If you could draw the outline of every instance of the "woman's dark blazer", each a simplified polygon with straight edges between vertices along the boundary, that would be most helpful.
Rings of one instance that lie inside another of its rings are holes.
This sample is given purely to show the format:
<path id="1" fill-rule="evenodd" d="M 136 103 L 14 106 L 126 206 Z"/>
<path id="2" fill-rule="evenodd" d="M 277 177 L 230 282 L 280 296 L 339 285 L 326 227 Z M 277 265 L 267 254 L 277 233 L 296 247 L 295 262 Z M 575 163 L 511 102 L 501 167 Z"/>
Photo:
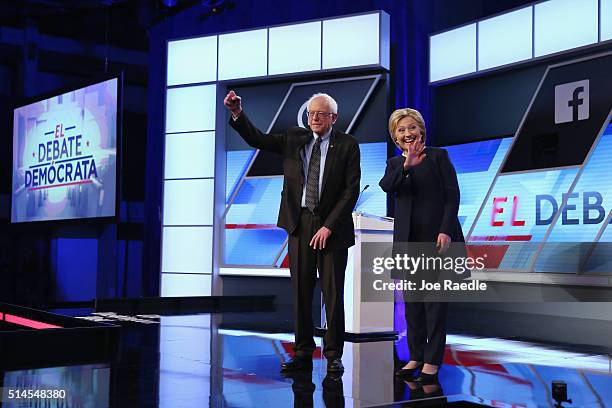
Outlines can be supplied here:
<path id="1" fill-rule="evenodd" d="M 386 193 L 394 193 L 395 210 L 394 215 L 394 232 L 393 239 L 395 243 L 409 242 L 410 238 L 411 217 L 414 206 L 424 206 L 425 211 L 418 211 L 422 214 L 426 214 L 426 218 L 421 225 L 425 225 L 427 230 L 431 230 L 430 241 L 435 242 L 439 233 L 445 233 L 451 237 L 451 243 L 465 242 L 464 236 L 458 218 L 460 195 L 456 172 L 445 149 L 427 146 L 424 152 L 426 156 L 420 166 L 431 166 L 430 169 L 435 170 L 429 173 L 436 175 L 430 182 L 438 184 L 437 194 L 424 198 L 417 202 L 413 201 L 411 178 L 409 172 L 404 171 L 403 165 L 405 157 L 401 155 L 388 159 L 385 174 L 378 184 Z M 460 253 L 464 256 L 464 246 L 461 245 Z"/>

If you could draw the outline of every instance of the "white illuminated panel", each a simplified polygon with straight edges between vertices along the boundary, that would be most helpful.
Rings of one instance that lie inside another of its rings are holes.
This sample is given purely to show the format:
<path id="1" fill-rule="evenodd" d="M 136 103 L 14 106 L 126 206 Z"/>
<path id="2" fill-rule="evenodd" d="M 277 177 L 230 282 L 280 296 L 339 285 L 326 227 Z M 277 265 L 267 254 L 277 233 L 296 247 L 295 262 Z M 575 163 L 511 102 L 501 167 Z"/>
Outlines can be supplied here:
<path id="1" fill-rule="evenodd" d="M 431 82 L 471 73 L 476 71 L 476 24 L 469 25 L 438 34 L 430 37 L 430 80 Z"/>
<path id="2" fill-rule="evenodd" d="M 240 330 L 234 329 L 224 329 L 218 328 L 218 334 L 239 337 L 247 336 L 252 337 L 277 340 L 288 342 L 295 342 L 295 335 L 292 333 L 263 333 L 259 331 Z M 316 346 L 322 346 L 322 339 L 319 337 L 315 337 L 314 340 Z"/>
<path id="3" fill-rule="evenodd" d="M 601 0 L 601 41 L 606 41 L 612 39 L 612 0 Z"/>
<path id="4" fill-rule="evenodd" d="M 204 273 L 208 274 L 212 273 L 212 243 L 213 227 L 163 227 L 162 272 Z"/>
<path id="5" fill-rule="evenodd" d="M 200 296 L 210 296 L 211 294 L 212 275 L 180 274 L 161 273 L 161 297 L 177 297 Z"/>
<path id="6" fill-rule="evenodd" d="M 174 41 L 168 42 L 168 51 L 167 86 L 195 83 L 200 82 L 214 82 L 217 78 L 217 36 L 198 38 Z"/>
<path id="7" fill-rule="evenodd" d="M 221 35 L 219 37 L 219 80 L 223 80 L 252 77 L 267 75 L 267 29 L 262 29 L 244 32 Z"/>
<path id="8" fill-rule="evenodd" d="M 550 54 L 598 42 L 598 0 L 550 0 L 535 5 L 534 27 L 535 53 L 536 57 Z"/>
<path id="9" fill-rule="evenodd" d="M 214 132 L 196 132 L 188 133 L 170 134 L 166 135 L 165 153 L 165 178 L 191 178 L 214 177 L 214 165 L 215 137 Z"/>
<path id="10" fill-rule="evenodd" d="M 376 64 L 380 64 L 380 30 L 379 13 L 373 14 L 326 20 L 323 21 L 323 69 L 328 69 L 363 65 Z"/>
<path id="11" fill-rule="evenodd" d="M 317 22 L 270 28 L 269 33 L 269 75 L 317 70 L 321 69 L 321 21 Z"/>
<path id="12" fill-rule="evenodd" d="M 479 22 L 478 31 L 478 69 L 482 70 L 494 67 L 525 60 L 532 58 L 532 6 L 515 11 Z"/>
<path id="13" fill-rule="evenodd" d="M 167 89 L 166 118 L 166 133 L 177 132 L 190 132 L 208 130 L 213 130 L 215 126 L 216 100 L 216 85 L 205 85 L 201 86 L 196 86 Z"/>
<path id="14" fill-rule="evenodd" d="M 166 180 L 164 186 L 164 225 L 213 225 L 214 179 L 188 179 L 186 180 Z"/>
<path id="15" fill-rule="evenodd" d="M 222 275 L 250 276 L 263 276 L 286 277 L 290 277 L 290 273 L 288 268 L 234 268 L 227 267 L 219 269 L 219 274 Z"/>

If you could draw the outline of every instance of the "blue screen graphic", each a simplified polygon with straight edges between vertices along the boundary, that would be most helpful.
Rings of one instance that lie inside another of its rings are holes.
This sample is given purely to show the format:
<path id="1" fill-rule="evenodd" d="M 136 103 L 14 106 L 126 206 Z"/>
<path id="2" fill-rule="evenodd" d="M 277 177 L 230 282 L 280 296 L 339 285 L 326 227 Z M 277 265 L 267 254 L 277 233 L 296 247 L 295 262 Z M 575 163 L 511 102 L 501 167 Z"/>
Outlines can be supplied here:
<path id="1" fill-rule="evenodd" d="M 595 246 L 589 258 L 570 263 L 576 252 L 567 249 L 569 243 L 590 243 L 596 240 L 602 244 L 612 241 L 612 234 L 604 222 L 612 208 L 612 174 L 609 170 L 608 158 L 612 156 L 612 126 L 607 127 L 582 171 L 577 167 L 501 175 L 495 178 L 512 143 L 512 137 L 468 143 L 446 147 L 457 173 L 461 194 L 459 217 L 465 236 L 472 230 L 469 241 L 475 243 L 492 241 L 496 243 L 509 243 L 495 269 L 517 270 L 533 267 L 535 272 L 575 272 L 579 266 L 589 272 L 603 273 L 612 267 L 610 252 L 603 246 Z M 224 264 L 231 265 L 280 266 L 286 256 L 286 233 L 275 226 L 282 187 L 282 176 L 243 178 L 254 150 L 227 152 L 227 175 L 226 196 L 228 203 L 232 200 L 227 213 L 224 249 Z M 355 210 L 377 215 L 386 216 L 386 195 L 377 185 L 384 172 L 387 148 L 386 142 L 361 144 L 362 190 L 365 185 L 370 186 L 361 197 Z M 536 245 L 545 239 L 546 243 L 541 251 L 535 252 Z M 573 184 L 573 190 L 563 208 L 562 203 Z"/>
<path id="2" fill-rule="evenodd" d="M 223 251 L 223 260 L 225 265 L 257 266 L 280 266 L 286 256 L 286 232 L 276 227 L 283 180 L 282 176 L 250 177 L 244 178 L 248 165 L 252 158 L 255 150 L 241 150 L 226 152 L 226 202 L 229 206 L 225 220 L 225 229 Z M 386 164 L 387 146 L 386 142 L 360 144 L 362 177 L 360 189 L 370 185 L 361 195 L 355 210 L 381 216 L 386 216 L 386 195 L 378 186 L 378 182 L 383 176 Z"/>

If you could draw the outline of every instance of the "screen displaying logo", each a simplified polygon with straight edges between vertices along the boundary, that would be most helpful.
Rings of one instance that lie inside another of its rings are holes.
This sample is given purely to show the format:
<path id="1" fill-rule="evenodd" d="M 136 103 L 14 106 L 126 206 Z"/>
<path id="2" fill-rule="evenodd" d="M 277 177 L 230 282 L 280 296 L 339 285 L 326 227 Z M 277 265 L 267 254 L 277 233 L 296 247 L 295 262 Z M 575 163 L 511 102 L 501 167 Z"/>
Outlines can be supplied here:
<path id="1" fill-rule="evenodd" d="M 516 134 L 515 139 L 501 170 L 503 174 L 583 165 L 602 130 L 609 120 L 609 115 L 612 110 L 612 81 L 610 75 L 612 68 L 612 52 L 590 58 L 567 62 L 549 67 L 544 74 L 543 78 Z"/>
<path id="2" fill-rule="evenodd" d="M 589 118 L 589 80 L 578 81 L 555 86 L 555 124 L 567 123 L 581 120 L 585 120 Z"/>
<path id="3" fill-rule="evenodd" d="M 12 223 L 115 216 L 117 145 L 117 114 L 118 78 L 108 80 L 58 95 L 15 109 L 14 113 L 12 195 Z"/>

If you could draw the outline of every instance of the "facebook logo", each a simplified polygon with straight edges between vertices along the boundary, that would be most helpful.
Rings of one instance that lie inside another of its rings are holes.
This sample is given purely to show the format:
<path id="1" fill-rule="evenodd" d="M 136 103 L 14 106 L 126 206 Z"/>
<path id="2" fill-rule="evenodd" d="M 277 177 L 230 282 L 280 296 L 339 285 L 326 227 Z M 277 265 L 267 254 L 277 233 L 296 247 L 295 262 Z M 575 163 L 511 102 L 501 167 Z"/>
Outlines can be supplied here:
<path id="1" fill-rule="evenodd" d="M 555 86 L 555 124 L 558 124 L 589 119 L 589 80 L 578 81 Z"/>

